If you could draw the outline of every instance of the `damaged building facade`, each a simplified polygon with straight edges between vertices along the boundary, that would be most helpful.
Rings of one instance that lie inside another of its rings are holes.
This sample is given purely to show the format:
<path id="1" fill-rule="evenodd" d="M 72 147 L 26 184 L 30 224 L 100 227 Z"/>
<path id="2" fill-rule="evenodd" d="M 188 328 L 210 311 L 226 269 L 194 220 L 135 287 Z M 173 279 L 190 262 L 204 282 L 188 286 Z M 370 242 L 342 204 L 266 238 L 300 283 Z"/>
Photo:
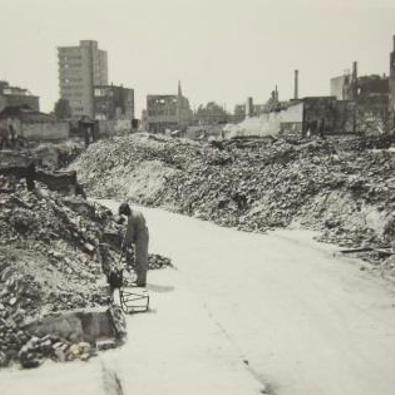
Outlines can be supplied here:
<path id="1" fill-rule="evenodd" d="M 362 132 L 373 130 L 384 131 L 388 129 L 390 122 L 390 105 L 392 94 L 390 88 L 390 77 L 383 75 L 374 75 L 358 76 L 358 69 L 357 62 L 353 62 L 352 73 L 347 72 L 342 76 L 335 77 L 330 80 L 330 87 L 331 93 L 335 98 L 341 102 L 353 102 L 355 113 L 352 115 L 355 119 L 355 130 Z"/>
<path id="2" fill-rule="evenodd" d="M 272 110 L 272 103 L 278 103 L 279 99 L 277 85 L 273 91 L 272 91 L 270 99 L 266 103 L 262 104 L 255 104 L 253 97 L 248 97 L 245 104 L 237 104 L 234 109 L 233 120 L 235 123 L 240 122 L 246 119 L 246 118 L 259 116 Z"/>
<path id="3" fill-rule="evenodd" d="M 339 101 L 333 96 L 324 96 L 322 97 L 307 97 L 283 102 L 279 102 L 275 108 L 266 111 L 256 117 L 247 118 L 242 122 L 237 125 L 233 125 L 227 128 L 227 136 L 231 137 L 241 135 L 255 135 L 259 136 L 270 135 L 284 135 L 296 137 L 328 134 L 343 131 L 341 132 L 352 133 L 354 128 L 354 121 L 351 115 L 354 107 L 353 102 Z"/>
<path id="4" fill-rule="evenodd" d="M 393 41 L 393 49 L 390 55 L 390 64 L 389 75 L 372 75 L 358 76 L 358 63 L 353 61 L 352 72 L 347 71 L 343 75 L 335 77 L 330 80 L 330 96 L 319 96 L 298 98 L 298 81 L 299 73 L 295 69 L 294 92 L 294 99 L 283 102 L 278 101 L 278 92 L 267 102 L 260 115 L 255 115 L 248 117 L 248 104 L 244 107 L 237 107 L 239 118 L 244 111 L 245 119 L 236 125 L 227 128 L 231 135 L 243 134 L 258 135 L 273 134 L 303 136 L 360 133 L 383 133 L 395 128 L 395 35 Z"/>
<path id="5" fill-rule="evenodd" d="M 70 138 L 70 128 L 69 123 L 56 121 L 53 116 L 31 109 L 29 106 L 24 105 L 20 106 L 6 106 L 0 113 L 0 127 L 8 128 L 11 124 L 17 136 L 27 140 L 47 141 L 64 140 Z"/>
<path id="6" fill-rule="evenodd" d="M 134 90 L 132 89 L 114 85 L 108 85 L 104 86 L 94 86 L 94 113 L 100 135 L 105 135 L 109 136 L 115 133 L 126 132 L 136 129 L 136 121 L 134 117 L 135 113 Z"/>
<path id="7" fill-rule="evenodd" d="M 331 79 L 330 83 L 331 89 L 331 94 L 335 96 L 339 100 L 355 102 L 355 116 L 356 130 L 363 132 L 367 129 L 375 129 L 379 131 L 385 131 L 395 127 L 395 36 L 394 34 L 392 50 L 389 57 L 389 75 L 380 75 L 376 74 L 364 76 L 358 76 L 358 69 L 357 62 L 353 62 L 352 72 L 347 72 L 342 76 Z"/>
<path id="8" fill-rule="evenodd" d="M 280 101 L 277 85 L 264 105 L 254 107 L 252 100 L 247 101 L 245 115 L 245 119 L 235 127 L 230 126 L 228 129 L 230 136 L 239 135 L 285 135 L 298 137 L 319 134 L 324 134 L 333 133 L 340 130 L 346 133 L 352 133 L 354 129 L 354 121 L 352 114 L 354 108 L 353 103 L 344 100 L 340 101 L 334 96 L 318 96 L 299 98 L 299 70 L 294 70 L 294 95 L 293 99 L 286 101 Z"/>
<path id="9" fill-rule="evenodd" d="M 94 86 L 94 112 L 96 120 L 109 120 L 126 119 L 133 120 L 135 112 L 134 95 L 134 90 L 132 89 L 114 85 L 106 85 L 102 86 Z"/>
<path id="10" fill-rule="evenodd" d="M 67 139 L 69 136 L 69 126 L 67 123 L 57 122 L 51 115 L 40 112 L 39 97 L 34 95 L 27 89 L 14 86 L 5 81 L 0 81 L 0 127 L 8 131 L 12 127 L 16 136 L 29 140 L 56 140 Z"/>
<path id="11" fill-rule="evenodd" d="M 389 108 L 391 120 L 391 126 L 395 128 L 395 34 L 393 37 L 393 50 L 390 55 L 390 65 L 389 86 L 390 95 L 389 102 Z"/>
<path id="12" fill-rule="evenodd" d="M 27 106 L 31 109 L 35 111 L 39 111 L 39 97 L 32 94 L 28 89 L 12 86 L 6 81 L 0 81 L 0 111 L 9 106 Z"/>
<path id="13" fill-rule="evenodd" d="M 143 120 L 144 128 L 150 132 L 157 133 L 164 133 L 168 131 L 184 130 L 192 123 L 193 117 L 193 113 L 190 107 L 189 101 L 182 93 L 181 83 L 179 81 L 177 95 L 147 95 L 146 109 L 143 113 Z"/>
<path id="14" fill-rule="evenodd" d="M 285 109 L 280 109 L 279 114 L 284 113 L 280 115 L 281 121 L 278 128 L 280 134 L 300 136 L 323 135 L 342 133 L 353 133 L 355 128 L 355 120 L 353 115 L 355 108 L 354 103 L 347 101 L 338 101 L 335 96 L 324 96 L 320 97 L 307 97 L 297 100 L 290 101 Z"/>

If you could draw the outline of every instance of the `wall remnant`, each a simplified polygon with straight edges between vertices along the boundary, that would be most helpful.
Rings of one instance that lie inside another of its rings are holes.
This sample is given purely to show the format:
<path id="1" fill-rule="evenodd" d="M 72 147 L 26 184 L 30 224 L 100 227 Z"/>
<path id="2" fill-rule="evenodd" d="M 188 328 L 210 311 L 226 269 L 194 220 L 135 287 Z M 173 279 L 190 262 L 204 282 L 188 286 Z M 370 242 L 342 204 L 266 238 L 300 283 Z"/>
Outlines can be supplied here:
<path id="1" fill-rule="evenodd" d="M 37 123 L 23 123 L 23 121 L 20 125 L 20 135 L 26 139 L 37 140 L 59 140 L 68 139 L 70 134 L 70 125 L 66 122 Z"/>
<path id="2" fill-rule="evenodd" d="M 115 120 L 102 120 L 98 121 L 99 135 L 103 136 L 110 136 L 124 132 L 130 132 L 132 129 L 132 120 L 130 119 L 117 119 Z"/>

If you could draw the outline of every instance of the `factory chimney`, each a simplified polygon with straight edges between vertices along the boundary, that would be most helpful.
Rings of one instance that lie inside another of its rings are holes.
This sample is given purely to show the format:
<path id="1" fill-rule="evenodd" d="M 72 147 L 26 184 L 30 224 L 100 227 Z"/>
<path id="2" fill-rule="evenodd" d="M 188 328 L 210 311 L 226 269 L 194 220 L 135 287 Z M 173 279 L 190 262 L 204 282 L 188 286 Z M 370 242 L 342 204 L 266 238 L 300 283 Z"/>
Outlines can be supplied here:
<path id="1" fill-rule="evenodd" d="M 395 34 L 393 37 L 393 50 L 390 55 L 390 72 L 389 76 L 390 92 L 390 107 L 389 109 L 392 116 L 392 122 L 390 122 L 390 126 L 395 127 Z"/>
<path id="2" fill-rule="evenodd" d="M 352 100 L 356 100 L 358 95 L 358 76 L 357 63 L 358 62 L 354 61 L 352 67 L 351 86 L 351 90 Z"/>
<path id="3" fill-rule="evenodd" d="M 254 114 L 254 110 L 253 99 L 252 97 L 248 97 L 247 99 L 246 108 L 246 116 L 248 117 L 252 117 Z"/>
<path id="4" fill-rule="evenodd" d="M 298 76 L 299 72 L 300 71 L 296 70 L 294 72 L 294 98 L 295 100 L 298 99 Z"/>
<path id="5" fill-rule="evenodd" d="M 352 76 L 353 80 L 356 80 L 358 76 L 357 69 L 357 63 L 355 60 L 353 63 L 352 72 Z"/>

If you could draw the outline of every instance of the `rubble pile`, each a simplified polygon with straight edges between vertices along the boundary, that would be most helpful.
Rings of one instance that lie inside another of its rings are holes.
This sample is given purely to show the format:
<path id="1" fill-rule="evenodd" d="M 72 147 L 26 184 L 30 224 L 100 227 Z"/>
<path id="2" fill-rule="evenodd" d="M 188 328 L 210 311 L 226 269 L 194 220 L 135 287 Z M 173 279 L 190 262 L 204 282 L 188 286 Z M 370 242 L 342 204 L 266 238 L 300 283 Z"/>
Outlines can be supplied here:
<path id="1" fill-rule="evenodd" d="M 119 251 L 123 238 L 123 229 L 120 229 L 115 242 L 115 235 L 111 235 L 111 240 L 106 240 L 110 243 L 100 244 L 99 248 L 100 252 L 100 259 L 103 272 L 108 273 L 112 269 L 118 270 L 121 268 L 126 268 L 132 263 L 133 266 L 135 257 L 133 248 L 127 248 L 126 252 L 122 255 L 120 261 Z M 160 254 L 148 253 L 148 270 L 158 270 L 166 268 L 173 267 L 171 259 Z M 108 239 L 108 234 L 103 236 Z"/>
<path id="2" fill-rule="evenodd" d="M 55 241 L 61 241 L 84 252 L 93 253 L 106 224 L 106 213 L 104 209 L 90 204 L 84 199 L 80 197 L 65 197 L 47 190 L 40 192 L 30 192 L 21 187 L 13 193 L 0 193 L 0 203 L 1 207 L 0 218 L 1 239 L 0 244 L 5 245 L 13 241 L 26 242 L 30 241 L 43 242 L 46 246 Z M 48 255 L 52 255 L 53 251 L 48 249 Z"/>
<path id="3" fill-rule="evenodd" d="M 71 361 L 77 359 L 84 361 L 88 360 L 91 356 L 95 355 L 95 350 L 90 343 L 86 342 L 73 343 L 55 336 L 47 335 L 41 338 L 34 336 L 23 345 L 18 354 L 18 358 L 23 368 L 31 368 L 38 367 L 44 359 L 49 358 L 60 362 Z"/>
<path id="4" fill-rule="evenodd" d="M 39 162 L 41 167 L 44 169 L 54 170 L 63 168 L 70 164 L 74 160 L 83 152 L 84 146 L 82 142 L 77 140 L 71 140 L 71 141 L 56 143 L 41 143 L 39 144 L 31 142 L 29 146 L 24 147 L 24 150 L 35 158 Z"/>
<path id="5" fill-rule="evenodd" d="M 325 139 L 295 140 L 264 138 L 239 138 L 203 145 L 193 142 L 188 143 L 184 140 L 161 137 L 150 138 L 145 135 L 133 135 L 94 145 L 73 164 L 91 193 L 102 197 L 123 199 L 128 197 L 140 204 L 165 207 L 178 212 L 244 230 L 261 232 L 278 227 L 284 227 L 296 222 L 321 231 L 323 240 L 350 247 L 358 247 L 365 243 L 375 247 L 387 247 L 393 226 L 395 179 L 394 173 L 395 155 L 389 148 L 394 141 L 394 136 L 358 137 L 334 137 Z M 138 165 L 143 161 L 146 166 L 154 161 L 162 164 L 162 170 L 155 170 L 163 180 L 159 187 L 152 190 L 146 179 L 129 178 L 135 169 L 144 170 Z M 138 188 L 132 184 L 139 184 L 139 190 L 146 190 L 140 195 L 130 194 L 130 188 Z M 114 182 L 106 182 L 116 179 L 118 183 L 114 189 Z"/>
<path id="6" fill-rule="evenodd" d="M 94 144 L 90 145 L 86 152 L 70 165 L 69 170 L 77 170 L 79 178 L 89 190 L 91 195 L 98 198 L 115 197 L 122 199 L 129 191 L 125 191 L 129 184 L 132 187 L 138 183 L 142 183 L 142 190 L 148 190 L 148 193 L 136 194 L 135 200 L 147 205 L 153 205 L 162 193 L 163 184 L 169 179 L 186 170 L 189 163 L 202 154 L 202 147 L 197 143 L 187 140 L 179 140 L 176 146 L 172 140 L 145 134 L 135 134 L 131 136 L 120 136 L 107 140 L 101 140 Z M 156 173 L 157 177 L 149 182 L 152 173 Z M 160 166 L 155 166 L 156 162 Z"/>
<path id="7" fill-rule="evenodd" d="M 23 368 L 33 368 L 39 366 L 47 358 L 60 362 L 72 361 L 77 359 L 85 361 L 97 354 L 97 351 L 113 348 L 123 343 L 126 336 L 126 323 L 125 318 L 120 307 L 113 305 L 104 313 L 99 313 L 103 317 L 108 314 L 111 318 L 111 325 L 115 334 L 113 338 L 104 338 L 99 336 L 93 341 L 86 341 L 81 338 L 81 334 L 74 332 L 69 335 L 61 334 L 61 330 L 71 332 L 70 327 L 72 323 L 79 315 L 84 315 L 83 311 L 75 312 L 69 314 L 69 318 L 74 314 L 73 319 L 65 325 L 58 327 L 59 332 L 55 329 L 51 329 L 52 333 L 43 334 L 37 329 L 43 321 L 35 322 L 26 326 L 28 334 L 22 335 L 26 341 L 19 350 L 17 357 Z M 83 322 L 92 322 L 94 319 L 92 312 L 87 312 L 81 322 L 83 327 Z M 95 326 L 97 332 L 97 320 Z M 63 319 L 67 316 L 63 315 Z M 48 316 L 45 320 L 48 320 Z"/>
<path id="8" fill-rule="evenodd" d="M 149 254 L 148 258 L 149 270 L 155 270 L 162 269 L 167 267 L 171 267 L 173 266 L 170 259 L 161 255 L 157 254 Z"/>
<path id="9" fill-rule="evenodd" d="M 23 329 L 26 322 L 54 311 L 67 310 L 83 307 L 103 305 L 108 305 L 110 301 L 107 287 L 98 285 L 97 280 L 101 274 L 98 264 L 95 259 L 95 249 L 108 219 L 106 210 L 96 205 L 92 205 L 80 198 L 67 198 L 51 192 L 41 193 L 28 192 L 22 185 L 18 185 L 17 190 L 13 193 L 0 192 L 0 366 L 16 359 L 23 360 L 22 355 L 30 355 L 30 351 L 20 355 L 21 350 L 31 337 Z"/>

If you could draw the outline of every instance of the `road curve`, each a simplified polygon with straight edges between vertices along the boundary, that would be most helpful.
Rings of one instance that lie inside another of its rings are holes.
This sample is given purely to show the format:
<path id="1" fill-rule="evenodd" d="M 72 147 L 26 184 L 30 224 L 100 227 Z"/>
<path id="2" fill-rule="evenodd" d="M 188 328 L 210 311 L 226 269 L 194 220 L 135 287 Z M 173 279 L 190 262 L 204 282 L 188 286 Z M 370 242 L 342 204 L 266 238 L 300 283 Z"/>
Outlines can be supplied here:
<path id="1" fill-rule="evenodd" d="M 155 209 L 143 209 L 150 228 L 152 250 L 171 256 L 185 282 L 200 298 L 213 320 L 233 344 L 235 350 L 247 363 L 252 372 L 259 378 L 270 383 L 277 394 L 330 395 L 393 395 L 395 391 L 395 333 L 394 294 L 385 282 L 360 271 L 358 264 L 351 264 L 344 259 L 334 258 L 330 248 L 303 239 L 298 231 L 262 235 L 240 232 L 182 216 Z M 115 204 L 107 202 L 115 209 Z"/>

